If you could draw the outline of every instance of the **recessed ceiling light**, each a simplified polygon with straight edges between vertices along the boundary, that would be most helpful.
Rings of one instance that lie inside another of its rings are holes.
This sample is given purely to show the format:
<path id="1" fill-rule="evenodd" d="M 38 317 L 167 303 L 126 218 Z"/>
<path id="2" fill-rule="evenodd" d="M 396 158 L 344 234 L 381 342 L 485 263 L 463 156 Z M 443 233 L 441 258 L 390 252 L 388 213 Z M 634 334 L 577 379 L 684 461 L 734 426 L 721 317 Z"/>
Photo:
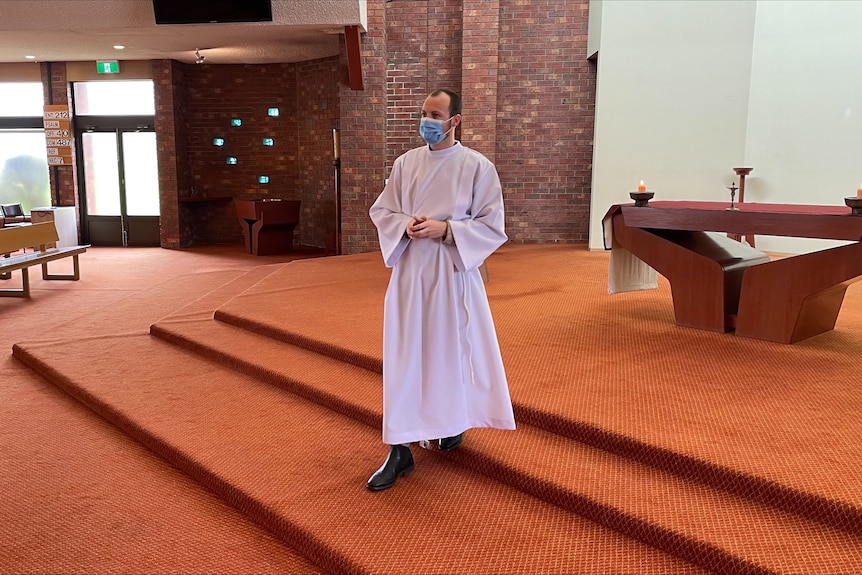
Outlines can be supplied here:
<path id="1" fill-rule="evenodd" d="M 122 45 L 114 45 L 113 48 L 117 50 L 122 50 L 126 47 Z"/>
<path id="2" fill-rule="evenodd" d="M 36 57 L 32 55 L 26 55 L 25 58 L 28 59 L 35 59 Z"/>

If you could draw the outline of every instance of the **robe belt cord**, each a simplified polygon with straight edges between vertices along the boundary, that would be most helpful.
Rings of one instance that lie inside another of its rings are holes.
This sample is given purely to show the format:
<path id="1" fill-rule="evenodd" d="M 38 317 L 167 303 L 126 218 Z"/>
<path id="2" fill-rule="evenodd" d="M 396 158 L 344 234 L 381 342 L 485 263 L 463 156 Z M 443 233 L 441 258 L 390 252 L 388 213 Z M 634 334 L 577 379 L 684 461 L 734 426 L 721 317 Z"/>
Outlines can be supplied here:
<path id="1" fill-rule="evenodd" d="M 467 350 L 467 358 L 470 371 L 470 379 L 471 385 L 475 385 L 475 378 L 472 355 L 472 345 L 470 341 L 470 317 L 468 301 L 468 292 L 469 292 L 467 284 L 468 280 L 466 271 L 465 273 L 456 274 L 461 277 L 462 287 L 462 296 L 461 301 L 466 320 L 466 328 L 464 334 L 464 340 Z"/>

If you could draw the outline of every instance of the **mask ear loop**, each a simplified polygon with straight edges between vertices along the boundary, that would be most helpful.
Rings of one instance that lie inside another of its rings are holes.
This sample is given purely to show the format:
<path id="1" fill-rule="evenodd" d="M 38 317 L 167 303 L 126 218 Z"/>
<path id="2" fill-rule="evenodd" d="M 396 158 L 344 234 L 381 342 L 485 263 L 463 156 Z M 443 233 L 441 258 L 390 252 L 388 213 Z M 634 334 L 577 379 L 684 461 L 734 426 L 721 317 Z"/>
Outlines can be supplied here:
<path id="1" fill-rule="evenodd" d="M 455 129 L 457 127 L 455 126 L 454 121 L 450 127 L 450 129 L 445 132 L 444 133 L 444 137 L 448 135 L 448 133 Z M 459 115 L 459 114 L 454 115 L 456 116 L 452 116 L 448 119 L 443 122 L 454 120 L 455 117 Z"/>

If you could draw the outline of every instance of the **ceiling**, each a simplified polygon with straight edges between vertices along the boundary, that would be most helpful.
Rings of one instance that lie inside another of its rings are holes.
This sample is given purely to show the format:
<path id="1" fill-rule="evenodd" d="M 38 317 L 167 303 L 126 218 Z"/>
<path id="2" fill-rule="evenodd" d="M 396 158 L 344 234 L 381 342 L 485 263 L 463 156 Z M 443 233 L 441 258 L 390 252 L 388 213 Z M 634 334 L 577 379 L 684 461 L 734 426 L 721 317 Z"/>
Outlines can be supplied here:
<path id="1" fill-rule="evenodd" d="M 207 64 L 291 63 L 336 55 L 339 51 L 339 36 L 346 26 L 359 26 L 361 32 L 366 30 L 366 0 L 271 0 L 273 22 L 169 25 L 156 25 L 152 0 L 0 0 L 0 62 L 27 62 L 26 55 L 35 56 L 36 61 L 156 60 L 171 59 L 188 63 L 196 62 L 195 49 L 199 49 Z M 114 49 L 115 44 L 125 46 L 122 50 Z"/>

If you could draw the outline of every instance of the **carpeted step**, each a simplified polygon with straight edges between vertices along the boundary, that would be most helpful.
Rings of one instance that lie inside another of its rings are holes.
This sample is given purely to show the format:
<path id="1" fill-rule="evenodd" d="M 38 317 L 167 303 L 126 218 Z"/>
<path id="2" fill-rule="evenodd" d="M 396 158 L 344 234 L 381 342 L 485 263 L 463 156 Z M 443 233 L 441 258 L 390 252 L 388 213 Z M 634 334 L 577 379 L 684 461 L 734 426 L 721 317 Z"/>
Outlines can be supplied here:
<path id="1" fill-rule="evenodd" d="M 0 487 L 4 520 L 0 521 L 0 573 L 62 574 L 183 573 L 255 574 L 318 573 L 324 572 L 189 478 L 59 389 L 10 357 L 0 359 L 0 436 L 2 440 Z"/>
<path id="2" fill-rule="evenodd" d="M 607 253 L 589 253 L 572 246 L 506 246 L 489 258 L 491 280 L 487 286 L 518 420 L 692 479 L 851 532 L 862 531 L 862 489 L 855 468 L 843 463 L 854 460 L 862 439 L 862 428 L 855 424 L 861 406 L 855 357 L 839 350 L 862 348 L 862 330 L 821 336 L 843 339 L 837 352 L 815 341 L 789 346 L 674 326 L 669 286 L 662 281 L 658 290 L 607 297 Z M 381 371 L 382 302 L 388 275 L 377 253 L 300 262 L 272 274 L 214 311 L 218 320 L 374 370 Z M 852 302 L 846 302 L 841 315 L 852 313 Z"/>
<path id="3" fill-rule="evenodd" d="M 473 469 L 525 492 L 717 572 L 858 572 L 862 567 L 862 537 L 783 511 L 749 498 L 738 496 L 549 432 L 520 421 L 517 433 L 475 429 L 457 451 L 446 455 Z M 347 363 L 341 363 L 315 353 L 217 321 L 169 318 L 150 327 L 152 334 L 316 402 L 379 430 L 381 419 L 381 375 Z"/>
<path id="4" fill-rule="evenodd" d="M 383 295 L 386 289 L 388 271 L 383 265 L 379 254 L 370 253 L 297 262 L 266 277 L 236 297 L 215 308 L 213 314 L 216 319 L 282 341 L 307 348 L 377 372 L 382 370 L 381 346 Z"/>
<path id="5" fill-rule="evenodd" d="M 18 344 L 12 349 L 16 357 L 289 544 L 326 571 L 342 573 L 398 572 L 403 573 L 695 573 L 702 569 L 547 503 L 431 452 L 414 450 L 418 471 L 385 493 L 368 493 L 363 484 L 385 455 L 379 430 L 225 366 L 147 335 L 97 337 L 68 341 L 62 347 L 48 343 Z M 296 358 L 283 356 L 282 363 L 289 364 Z"/>

